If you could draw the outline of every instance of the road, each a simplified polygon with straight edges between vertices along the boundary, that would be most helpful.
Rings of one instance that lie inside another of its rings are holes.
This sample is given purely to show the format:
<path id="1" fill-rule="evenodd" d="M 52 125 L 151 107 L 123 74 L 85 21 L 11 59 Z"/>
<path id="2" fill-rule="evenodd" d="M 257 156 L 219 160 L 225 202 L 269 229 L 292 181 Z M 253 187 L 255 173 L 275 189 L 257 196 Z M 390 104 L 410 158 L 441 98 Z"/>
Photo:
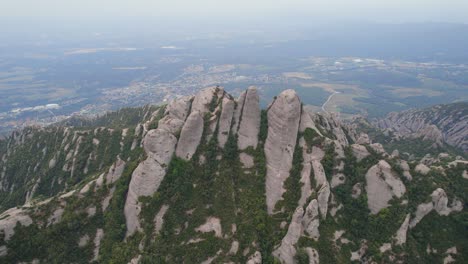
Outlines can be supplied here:
<path id="1" fill-rule="evenodd" d="M 337 91 L 333 92 L 334 93 L 330 95 L 327 100 L 322 106 L 321 109 L 322 107 L 322 111 L 327 112 L 325 109 L 326 104 L 330 101 L 333 96 L 340 93 L 341 92 L 335 92 Z"/>

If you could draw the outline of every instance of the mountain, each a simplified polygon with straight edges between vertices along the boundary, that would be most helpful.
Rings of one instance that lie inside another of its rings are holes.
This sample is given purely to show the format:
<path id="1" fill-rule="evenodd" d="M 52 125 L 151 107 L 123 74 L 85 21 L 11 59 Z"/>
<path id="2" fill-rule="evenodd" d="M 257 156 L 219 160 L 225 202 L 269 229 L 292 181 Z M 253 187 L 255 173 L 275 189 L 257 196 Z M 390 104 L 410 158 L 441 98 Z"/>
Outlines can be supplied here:
<path id="1" fill-rule="evenodd" d="M 260 109 L 259 96 L 255 87 L 250 87 L 236 99 L 219 87 L 209 87 L 192 96 L 182 97 L 165 105 L 123 109 L 96 119 L 77 118 L 46 128 L 30 128 L 16 132 L 0 142 L 0 263 L 302 263 L 464 263 L 468 258 L 467 237 L 468 164 L 450 154 L 444 154 L 429 164 L 414 159 L 406 160 L 397 153 L 388 154 L 381 143 L 354 124 L 343 123 L 336 114 L 307 112 L 294 90 L 282 91 L 264 110 Z"/>
<path id="2" fill-rule="evenodd" d="M 468 119 L 468 102 L 461 102 L 444 105 L 438 105 L 424 109 L 413 109 L 401 112 L 393 112 L 387 115 L 387 117 L 377 121 L 376 124 L 379 128 L 384 129 L 392 133 L 395 138 L 408 138 L 412 139 L 417 138 L 433 141 L 438 146 L 444 145 L 444 143 L 454 147 L 461 148 L 464 152 L 468 152 Z"/>

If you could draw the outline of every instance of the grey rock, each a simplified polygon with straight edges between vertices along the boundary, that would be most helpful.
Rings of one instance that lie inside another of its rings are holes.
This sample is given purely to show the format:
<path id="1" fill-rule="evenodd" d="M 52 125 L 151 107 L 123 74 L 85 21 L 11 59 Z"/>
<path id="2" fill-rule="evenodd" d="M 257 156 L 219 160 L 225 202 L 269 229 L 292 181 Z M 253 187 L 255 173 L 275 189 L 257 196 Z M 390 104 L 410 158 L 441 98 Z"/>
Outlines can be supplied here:
<path id="1" fill-rule="evenodd" d="M 258 143 L 258 137 L 260 126 L 260 115 L 259 96 L 256 87 L 250 87 L 247 91 L 242 109 L 242 114 L 240 118 L 240 122 L 238 132 L 238 146 L 240 150 L 244 150 L 249 147 L 256 148 Z"/>
<path id="2" fill-rule="evenodd" d="M 369 156 L 370 154 L 365 146 L 356 144 L 352 144 L 351 147 L 352 152 L 353 154 L 356 158 L 358 162 L 365 158 Z"/>
<path id="3" fill-rule="evenodd" d="M 218 136 L 218 145 L 222 148 L 223 148 L 228 139 L 229 134 L 233 117 L 235 103 L 234 102 L 231 98 L 225 97 L 224 96 L 222 103 L 222 111 L 219 119 Z"/>
<path id="4" fill-rule="evenodd" d="M 186 160 L 190 160 L 193 155 L 196 151 L 200 142 L 203 133 L 203 129 L 204 123 L 202 115 L 197 111 L 190 114 L 185 123 L 182 129 L 179 141 L 177 145 L 176 154 L 179 157 Z"/>
<path id="5" fill-rule="evenodd" d="M 240 160 L 243 166 L 243 168 L 252 168 L 254 165 L 254 160 L 252 156 L 243 152 L 239 154 L 239 156 Z"/>
<path id="6" fill-rule="evenodd" d="M 429 174 L 430 168 L 423 164 L 419 164 L 415 167 L 415 171 L 424 175 L 427 175 L 428 172 Z"/>
<path id="7" fill-rule="evenodd" d="M 30 216 L 26 214 L 26 213 L 23 209 L 17 208 L 16 207 L 5 211 L 1 214 L 0 215 L 0 231 L 3 231 L 4 236 L 4 240 L 7 241 L 14 235 L 14 229 L 17 224 L 18 223 L 24 226 L 28 226 L 33 223 L 33 222 Z"/>
<path id="8" fill-rule="evenodd" d="M 309 258 L 309 264 L 319 264 L 319 254 L 317 250 L 313 248 L 309 247 L 308 246 L 305 250 Z"/>
<path id="9" fill-rule="evenodd" d="M 320 236 L 318 226 L 319 228 L 319 218 L 318 203 L 316 199 L 315 199 L 311 201 L 307 207 L 304 215 L 302 221 L 303 230 L 308 236 L 316 241 L 318 241 L 318 240 Z"/>
<path id="10" fill-rule="evenodd" d="M 398 245 L 402 245 L 406 243 L 408 227 L 409 227 L 410 218 L 410 214 L 407 214 L 402 224 L 398 230 L 395 236 L 396 241 L 395 244 Z"/>
<path id="11" fill-rule="evenodd" d="M 395 195 L 398 199 L 407 191 L 403 183 L 391 169 L 390 165 L 384 160 L 380 160 L 379 163 L 371 167 L 365 175 L 367 184 L 366 188 L 368 199 L 368 206 L 372 214 L 376 214 L 382 209 L 388 207 L 388 203 Z"/>
<path id="12" fill-rule="evenodd" d="M 302 222 L 304 211 L 302 207 L 298 207 L 294 213 L 290 224 L 287 233 L 284 238 L 283 238 L 279 247 L 273 251 L 273 255 L 279 259 L 281 263 L 288 264 L 294 264 L 294 257 L 296 254 L 296 250 L 295 246 L 300 238 L 302 231 Z"/>
<path id="13" fill-rule="evenodd" d="M 417 209 L 415 213 L 415 216 L 412 220 L 411 218 L 410 225 L 409 223 L 410 228 L 414 228 L 423 218 L 425 216 L 430 213 L 433 209 L 434 207 L 432 202 L 427 203 L 418 205 Z"/>
<path id="14" fill-rule="evenodd" d="M 140 229 L 140 225 L 138 216 L 141 210 L 141 206 L 138 201 L 139 196 L 151 196 L 156 192 L 166 173 L 166 169 L 173 155 L 176 143 L 176 137 L 166 130 L 157 129 L 149 131 L 144 140 L 144 148 L 147 154 L 147 159 L 140 163 L 134 171 L 129 185 L 129 189 L 124 209 L 127 227 L 127 236 L 132 235 L 135 231 Z"/>
<path id="15" fill-rule="evenodd" d="M 268 134 L 264 148 L 266 160 L 267 173 L 266 178 L 266 196 L 268 213 L 272 214 L 276 204 L 281 198 L 285 191 L 283 186 L 284 182 L 288 177 L 292 164 L 293 153 L 295 148 L 300 118 L 301 112 L 301 104 L 299 99 L 294 90 L 286 90 L 281 93 L 273 103 L 268 112 Z M 244 119 L 242 118 L 241 126 Z"/>

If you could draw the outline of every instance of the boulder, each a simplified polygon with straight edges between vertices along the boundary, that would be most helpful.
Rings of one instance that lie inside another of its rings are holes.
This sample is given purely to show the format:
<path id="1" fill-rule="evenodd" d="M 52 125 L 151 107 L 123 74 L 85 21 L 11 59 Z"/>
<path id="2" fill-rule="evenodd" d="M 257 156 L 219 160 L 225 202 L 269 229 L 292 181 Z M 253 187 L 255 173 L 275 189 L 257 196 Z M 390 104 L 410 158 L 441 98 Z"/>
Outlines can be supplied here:
<path id="1" fill-rule="evenodd" d="M 192 111 L 192 112 L 187 119 L 183 127 L 181 132 L 179 141 L 177 145 L 176 154 L 179 158 L 186 160 L 190 160 L 197 149 L 200 143 L 203 132 L 204 125 L 204 121 L 202 116 L 199 111 Z"/>
<path id="2" fill-rule="evenodd" d="M 292 166 L 292 161 L 296 143 L 301 112 L 301 103 L 294 90 L 286 90 L 281 93 L 273 103 L 268 112 L 268 135 L 265 144 L 264 149 L 266 160 L 267 175 L 266 176 L 266 196 L 268 213 L 272 214 L 276 204 L 281 198 L 285 191 L 283 185 L 285 180 L 289 177 L 289 173 Z M 244 119 L 242 117 L 241 126 Z"/>
<path id="3" fill-rule="evenodd" d="M 240 121 L 238 131 L 238 146 L 240 150 L 244 150 L 248 147 L 256 148 L 258 143 L 258 136 L 260 128 L 260 118 L 261 118 L 259 102 L 259 96 L 256 87 L 249 87 L 247 91 L 242 109 L 242 113 L 240 117 Z"/>

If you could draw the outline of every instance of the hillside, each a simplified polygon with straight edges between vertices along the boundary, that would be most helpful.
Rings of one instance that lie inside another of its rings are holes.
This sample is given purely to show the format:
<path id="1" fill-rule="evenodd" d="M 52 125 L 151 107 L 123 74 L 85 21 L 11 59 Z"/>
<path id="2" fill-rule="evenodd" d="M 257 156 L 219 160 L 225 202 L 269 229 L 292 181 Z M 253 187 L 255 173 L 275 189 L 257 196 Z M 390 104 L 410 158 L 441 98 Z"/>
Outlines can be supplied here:
<path id="1" fill-rule="evenodd" d="M 396 153 L 388 154 L 380 143 L 372 141 L 369 136 L 352 125 L 342 123 L 336 115 L 313 113 L 304 110 L 300 99 L 292 89 L 281 92 L 266 109 L 261 110 L 257 89 L 251 86 L 236 99 L 219 87 L 209 87 L 192 96 L 183 97 L 162 106 L 126 109 L 92 120 L 72 120 L 53 127 L 25 129 L 0 142 L 0 263 L 249 263 L 465 263 L 468 259 L 467 236 L 468 164 L 464 161 L 455 159 L 448 154 L 428 164 L 415 160 L 407 161 Z"/>
<path id="2" fill-rule="evenodd" d="M 428 140 L 434 142 L 434 146 L 441 146 L 445 144 L 462 149 L 465 153 L 468 152 L 468 118 L 468 102 L 462 102 L 444 105 L 437 105 L 429 108 L 421 109 L 415 109 L 399 112 L 393 112 L 387 115 L 387 117 L 379 120 L 374 123 L 380 128 L 386 130 L 391 133 L 396 139 L 403 138 Z"/>

